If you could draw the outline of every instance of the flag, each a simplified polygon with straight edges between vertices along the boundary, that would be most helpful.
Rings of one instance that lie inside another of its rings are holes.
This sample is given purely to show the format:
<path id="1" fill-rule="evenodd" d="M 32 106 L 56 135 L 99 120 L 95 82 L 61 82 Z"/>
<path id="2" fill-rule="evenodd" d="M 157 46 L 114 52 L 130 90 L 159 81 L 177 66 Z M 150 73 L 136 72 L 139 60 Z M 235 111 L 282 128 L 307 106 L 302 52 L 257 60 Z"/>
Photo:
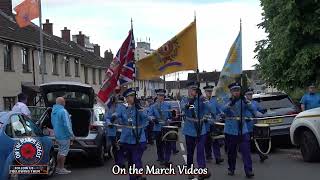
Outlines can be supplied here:
<path id="1" fill-rule="evenodd" d="M 216 95 L 218 102 L 222 104 L 225 103 L 230 96 L 230 91 L 229 93 L 228 85 L 236 81 L 241 76 L 242 72 L 242 44 L 241 29 L 236 39 L 232 45 L 230 49 L 224 65 L 222 71 L 221 71 L 218 83 L 216 90 Z"/>
<path id="2" fill-rule="evenodd" d="M 116 55 L 112 61 L 109 68 L 106 70 L 105 74 L 105 78 L 103 82 L 99 92 L 98 91 L 98 96 L 100 100 L 108 105 L 108 101 L 109 103 L 113 92 L 117 86 L 122 86 L 131 82 L 134 80 L 135 69 L 134 64 L 134 53 L 135 45 L 133 33 L 133 32 L 132 28 L 129 32 L 129 34 L 118 51 Z"/>
<path id="3" fill-rule="evenodd" d="M 40 16 L 39 7 L 39 0 L 26 0 L 21 3 L 22 4 L 17 5 L 14 9 L 17 14 L 15 15 L 16 21 L 20 28 L 26 27 L 27 26 L 31 24 L 31 20 L 32 20 L 39 17 Z"/>
<path id="4" fill-rule="evenodd" d="M 189 70 L 196 70 L 198 66 L 197 57 L 197 49 L 196 26 L 196 21 L 194 21 L 177 35 L 163 45 L 153 53 L 149 56 L 137 61 L 137 78 L 140 80 L 148 80 L 168 74 L 180 71 Z"/>

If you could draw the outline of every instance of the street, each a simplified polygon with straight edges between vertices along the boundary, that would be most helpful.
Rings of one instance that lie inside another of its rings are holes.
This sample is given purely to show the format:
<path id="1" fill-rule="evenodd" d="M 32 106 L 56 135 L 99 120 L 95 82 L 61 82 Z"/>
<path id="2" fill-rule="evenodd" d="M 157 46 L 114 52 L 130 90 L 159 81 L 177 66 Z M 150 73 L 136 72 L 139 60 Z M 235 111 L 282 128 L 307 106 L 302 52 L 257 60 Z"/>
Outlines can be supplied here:
<path id="1" fill-rule="evenodd" d="M 269 159 L 262 163 L 260 163 L 259 158 L 257 154 L 252 154 L 253 166 L 255 175 L 254 179 L 263 180 L 283 180 L 287 179 L 294 180 L 315 180 L 320 178 L 320 163 L 307 163 L 303 161 L 299 150 L 294 148 L 288 148 L 282 149 L 278 148 L 270 154 Z M 93 165 L 88 165 L 87 160 L 83 159 L 73 159 L 66 165 L 73 172 L 68 175 L 56 175 L 49 179 L 58 180 L 73 180 L 107 179 L 111 178 L 114 180 L 124 180 L 128 179 L 128 176 L 113 175 L 111 171 L 112 165 L 112 160 L 108 160 L 104 167 L 96 167 Z M 227 175 L 227 160 L 222 147 L 221 151 L 225 160 L 221 165 L 216 165 L 214 161 L 207 164 L 212 174 L 211 179 L 221 180 L 222 179 L 227 180 L 246 179 L 243 169 L 243 165 L 240 154 L 237 159 L 237 168 L 234 178 Z M 149 145 L 143 156 L 143 164 L 153 165 L 155 163 L 157 167 L 160 167 L 156 159 L 156 146 Z M 186 152 L 182 136 L 180 136 L 180 143 L 177 144 L 177 148 L 180 150 L 179 154 L 172 156 L 172 162 L 176 165 L 181 165 L 185 164 Z M 166 176 L 160 175 L 162 176 L 147 176 L 147 179 L 154 180 L 163 180 L 163 178 L 170 180 L 187 179 L 187 175 Z"/>

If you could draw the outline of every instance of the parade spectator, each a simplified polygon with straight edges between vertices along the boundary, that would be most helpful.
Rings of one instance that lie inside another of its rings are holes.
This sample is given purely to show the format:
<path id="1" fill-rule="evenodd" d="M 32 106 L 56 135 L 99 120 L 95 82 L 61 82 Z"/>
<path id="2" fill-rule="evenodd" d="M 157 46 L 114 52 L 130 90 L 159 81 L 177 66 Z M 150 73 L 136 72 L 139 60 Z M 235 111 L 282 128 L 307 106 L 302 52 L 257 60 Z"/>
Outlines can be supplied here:
<path id="1" fill-rule="evenodd" d="M 65 160 L 68 154 L 71 142 L 74 138 L 74 134 L 73 134 L 71 122 L 69 113 L 67 111 L 64 107 L 65 105 L 65 100 L 63 97 L 59 97 L 56 99 L 56 103 L 53 107 L 51 117 L 51 122 L 53 126 L 55 137 L 58 144 L 57 166 L 56 171 L 57 174 L 68 174 L 72 172 L 64 168 L 64 166 Z"/>
<path id="2" fill-rule="evenodd" d="M 29 109 L 26 104 L 27 104 L 27 99 L 28 99 L 27 95 L 26 95 L 22 93 L 21 93 L 19 94 L 18 95 L 18 102 L 13 106 L 12 111 L 14 112 L 21 113 L 29 117 L 30 119 L 31 117 L 31 113 Z"/>
<path id="3" fill-rule="evenodd" d="M 308 93 L 305 94 L 302 98 L 300 102 L 301 106 L 301 110 L 303 111 L 315 108 L 320 107 L 320 94 L 316 92 L 316 87 L 313 83 L 309 85 L 308 89 Z"/>

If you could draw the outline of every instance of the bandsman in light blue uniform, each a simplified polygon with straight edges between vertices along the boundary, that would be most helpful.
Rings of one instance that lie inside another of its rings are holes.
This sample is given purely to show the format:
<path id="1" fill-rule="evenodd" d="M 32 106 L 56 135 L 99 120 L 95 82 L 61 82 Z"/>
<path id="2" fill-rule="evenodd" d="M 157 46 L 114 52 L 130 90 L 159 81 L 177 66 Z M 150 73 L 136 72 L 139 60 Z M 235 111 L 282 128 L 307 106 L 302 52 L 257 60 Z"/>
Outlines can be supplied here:
<path id="1" fill-rule="evenodd" d="M 193 163 L 193 159 L 195 148 L 197 149 L 197 163 L 199 168 L 206 168 L 205 153 L 205 148 L 206 136 L 207 132 L 204 120 L 204 116 L 209 112 L 208 106 L 205 99 L 201 94 L 201 90 L 199 88 L 199 84 L 195 82 L 188 83 L 189 97 L 187 101 L 185 100 L 182 101 L 182 110 L 185 116 L 185 120 L 183 129 L 183 133 L 185 136 L 187 152 L 187 167 L 190 168 Z M 199 175 L 198 179 L 205 179 L 210 178 L 211 174 L 209 171 L 207 174 Z M 193 174 L 187 177 L 192 180 L 194 178 Z"/>
<path id="2" fill-rule="evenodd" d="M 114 161 L 116 165 L 124 166 L 124 162 L 119 162 L 118 156 L 119 158 L 119 153 L 121 153 L 121 150 L 119 145 L 117 141 L 118 141 L 119 132 L 121 132 L 121 131 L 120 127 L 117 131 L 117 128 L 112 124 L 117 124 L 118 122 L 119 114 L 120 116 L 121 112 L 125 110 L 126 108 L 124 104 L 123 105 L 124 101 L 123 97 L 116 97 L 116 96 L 112 98 L 112 103 L 110 109 L 109 107 L 105 116 L 105 121 L 107 125 L 107 142 L 111 142 L 113 157 L 114 155 Z M 118 130 L 118 135 L 117 133 Z"/>
<path id="3" fill-rule="evenodd" d="M 229 170 L 228 175 L 233 176 L 235 171 L 236 163 L 237 151 L 237 147 L 239 147 L 241 152 L 244 165 L 244 168 L 247 178 L 250 178 L 254 176 L 252 168 L 252 162 L 250 148 L 250 137 L 247 125 L 245 122 L 245 118 L 248 112 L 252 108 L 250 102 L 245 99 L 245 98 L 241 96 L 241 85 L 237 83 L 233 83 L 228 86 L 231 92 L 231 98 L 227 103 L 222 109 L 226 116 L 225 121 L 225 126 L 224 130 L 227 148 Z M 242 123 L 240 123 L 241 115 L 243 119 Z"/>
<path id="4" fill-rule="evenodd" d="M 128 159 L 128 166 L 132 166 L 134 163 L 137 169 L 142 168 L 142 156 L 145 149 L 146 143 L 146 138 L 144 130 L 147 125 L 148 121 L 147 115 L 143 111 L 141 107 L 137 104 L 135 96 L 136 96 L 136 92 L 132 88 L 128 88 L 123 94 L 126 99 L 128 106 L 124 109 L 121 110 L 119 117 L 119 123 L 122 127 L 122 130 L 120 138 L 120 144 L 121 148 L 126 155 Z M 145 180 L 146 178 L 141 176 L 129 175 L 131 180 Z M 124 158 L 122 153 L 121 158 Z"/>
<path id="5" fill-rule="evenodd" d="M 219 114 L 221 114 L 221 110 L 217 102 L 216 97 L 214 97 L 212 96 L 213 86 L 209 85 L 208 85 L 203 88 L 205 91 L 206 98 L 208 105 L 209 109 L 209 113 L 208 114 L 210 118 L 208 122 L 206 123 L 207 137 L 206 143 L 205 146 L 206 157 L 207 161 L 211 161 L 212 159 L 212 151 L 214 155 L 216 160 L 216 164 L 219 164 L 223 162 L 225 160 L 221 158 L 220 145 L 219 141 L 218 139 L 214 140 L 212 140 L 212 138 L 210 135 L 210 134 L 214 129 L 214 123 L 217 119 Z"/>
<path id="6" fill-rule="evenodd" d="M 176 143 L 174 142 L 166 142 L 162 141 L 162 127 L 165 125 L 170 125 L 171 120 L 172 118 L 171 109 L 172 109 L 170 104 L 169 103 L 164 101 L 165 97 L 166 91 L 165 89 L 156 89 L 157 99 L 155 103 L 150 107 L 149 112 L 149 118 L 154 122 L 154 126 L 153 130 L 155 139 L 156 140 L 157 154 L 158 158 L 157 161 L 160 161 L 161 166 L 162 165 L 169 166 L 171 162 L 170 161 L 169 163 L 172 150 L 173 143 Z"/>
<path id="7" fill-rule="evenodd" d="M 257 101 L 253 100 L 253 96 L 254 90 L 253 88 L 248 88 L 245 93 L 245 96 L 247 100 L 251 102 L 251 107 L 253 108 L 249 110 L 251 111 L 246 111 L 248 112 L 247 117 L 254 118 L 256 118 L 263 117 L 263 113 L 262 115 L 263 110 Z M 246 121 L 248 130 L 250 134 L 251 139 L 253 135 L 253 127 L 256 122 L 257 121 L 247 120 Z M 268 156 L 263 154 L 258 150 L 257 151 L 257 152 L 260 158 L 260 162 L 264 162 L 267 158 L 268 160 Z"/>
<path id="8" fill-rule="evenodd" d="M 317 93 L 316 91 L 316 87 L 313 83 L 309 85 L 308 89 L 308 93 L 304 94 L 300 102 L 301 106 L 301 110 L 303 111 L 315 108 L 320 107 L 320 93 Z"/>

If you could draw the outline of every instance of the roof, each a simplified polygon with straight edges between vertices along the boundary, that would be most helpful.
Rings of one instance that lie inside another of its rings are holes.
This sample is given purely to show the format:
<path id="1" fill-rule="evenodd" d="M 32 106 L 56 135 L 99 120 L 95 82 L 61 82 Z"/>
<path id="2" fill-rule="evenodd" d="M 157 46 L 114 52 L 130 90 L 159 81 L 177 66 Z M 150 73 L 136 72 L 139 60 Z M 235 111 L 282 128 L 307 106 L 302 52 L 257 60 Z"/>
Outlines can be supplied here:
<path id="1" fill-rule="evenodd" d="M 71 81 L 54 81 L 56 82 L 45 83 L 40 85 L 40 87 L 44 86 L 53 85 L 69 85 L 76 86 L 80 86 L 88 88 L 92 88 L 93 87 L 87 84 L 84 84 L 79 82 Z"/>
<path id="2" fill-rule="evenodd" d="M 182 80 L 184 81 L 166 81 L 166 89 L 170 90 L 173 89 L 178 89 L 178 88 L 182 89 L 186 89 L 187 87 L 187 82 L 189 81 L 185 80 Z"/>
<path id="3" fill-rule="evenodd" d="M 96 55 L 92 52 L 87 51 L 76 43 L 72 41 L 68 42 L 64 41 L 63 39 L 59 37 L 54 35 L 48 34 L 43 31 L 43 47 L 45 51 L 50 51 L 50 52 L 62 54 L 68 56 L 73 56 L 79 58 L 81 63 L 86 65 L 106 68 L 109 66 L 110 62 Z M 8 42 L 38 49 L 40 48 L 39 27 L 33 23 L 25 28 L 19 28 L 13 16 L 9 16 L 0 10 L 0 41 Z"/>

